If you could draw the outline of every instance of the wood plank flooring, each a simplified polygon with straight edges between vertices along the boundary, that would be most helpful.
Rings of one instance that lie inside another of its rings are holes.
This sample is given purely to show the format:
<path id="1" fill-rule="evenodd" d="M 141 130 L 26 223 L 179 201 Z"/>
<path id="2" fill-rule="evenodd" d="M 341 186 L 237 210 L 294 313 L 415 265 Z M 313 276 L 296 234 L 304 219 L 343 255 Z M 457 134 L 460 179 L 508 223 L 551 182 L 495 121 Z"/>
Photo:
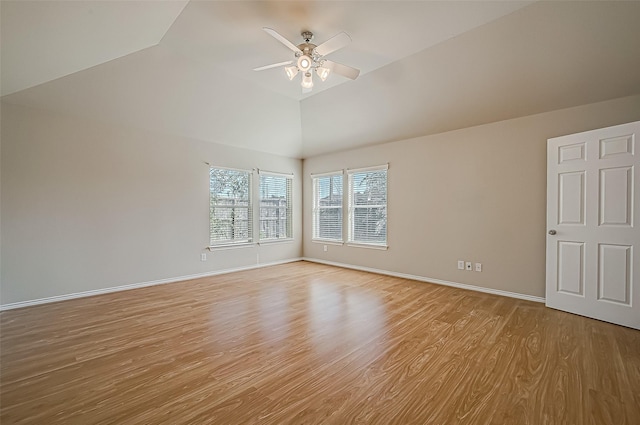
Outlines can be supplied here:
<path id="1" fill-rule="evenodd" d="M 515 424 L 640 425 L 640 332 L 546 308 L 541 304 L 311 263 L 296 263 L 14 310 L 1 313 L 0 420 L 2 424 L 430 424 Z"/>

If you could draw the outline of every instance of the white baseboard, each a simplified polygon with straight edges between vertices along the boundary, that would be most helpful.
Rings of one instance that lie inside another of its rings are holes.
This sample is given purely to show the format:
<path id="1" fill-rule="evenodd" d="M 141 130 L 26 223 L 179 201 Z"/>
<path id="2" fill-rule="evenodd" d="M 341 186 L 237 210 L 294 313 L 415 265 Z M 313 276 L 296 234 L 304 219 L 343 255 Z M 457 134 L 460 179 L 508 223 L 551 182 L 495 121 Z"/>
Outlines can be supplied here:
<path id="1" fill-rule="evenodd" d="M 363 271 L 396 277 L 437 284 L 463 289 L 486 293 L 531 301 L 544 303 L 546 298 L 495 289 L 437 279 L 420 276 L 401 273 L 384 270 L 341 263 L 312 258 L 304 257 L 301 260 L 312 262 Z"/>
<path id="2" fill-rule="evenodd" d="M 224 274 L 283 264 L 302 260 L 312 262 L 374 273 L 442 285 L 514 298 L 545 303 L 545 298 L 495 289 L 425 277 L 347 264 L 306 257 L 299 257 L 280 261 L 246 266 L 209 272 L 131 284 L 101 289 L 68 294 L 0 305 L 0 311 L 8 310 L 67 300 L 123 291 L 151 286 Z"/>
<path id="3" fill-rule="evenodd" d="M 138 283 L 123 285 L 120 286 L 61 295 L 0 305 L 0 311 L 20 308 L 55 302 L 104 294 L 170 283 L 230 273 L 283 264 L 303 260 L 299 257 L 275 262 L 258 264 L 197 274 L 188 275 Z"/>

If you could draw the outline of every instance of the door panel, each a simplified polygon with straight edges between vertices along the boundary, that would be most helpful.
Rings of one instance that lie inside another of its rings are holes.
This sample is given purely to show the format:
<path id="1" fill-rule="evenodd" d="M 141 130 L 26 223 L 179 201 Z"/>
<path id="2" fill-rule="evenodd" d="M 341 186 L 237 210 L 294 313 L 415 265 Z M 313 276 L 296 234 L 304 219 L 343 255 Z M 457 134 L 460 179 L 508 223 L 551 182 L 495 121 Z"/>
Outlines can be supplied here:
<path id="1" fill-rule="evenodd" d="M 575 172 L 565 173 L 559 174 L 559 201 L 558 224 L 584 224 L 585 196 L 584 189 L 585 175 L 583 171 Z"/>
<path id="2" fill-rule="evenodd" d="M 631 255 L 632 251 L 630 246 L 603 244 L 599 244 L 599 259 L 598 266 L 599 270 L 598 283 L 598 299 L 622 304 L 626 306 L 630 306 L 631 283 L 631 268 L 632 260 Z"/>
<path id="3" fill-rule="evenodd" d="M 558 244 L 558 282 L 557 291 L 569 294 L 584 296 L 584 243 L 559 241 Z"/>
<path id="4" fill-rule="evenodd" d="M 621 167 L 600 170 L 600 226 L 614 225 L 631 226 L 631 219 L 633 215 L 632 206 L 633 195 L 632 191 L 633 171 L 633 167 Z"/>
<path id="5" fill-rule="evenodd" d="M 585 157 L 585 143 L 579 143 L 574 145 L 560 146 L 559 149 L 559 164 L 570 162 L 568 161 L 584 161 Z"/>
<path id="6" fill-rule="evenodd" d="M 634 143 L 634 139 L 633 135 L 625 135 L 625 136 L 606 139 L 600 140 L 600 159 L 605 159 L 617 155 L 633 155 Z"/>
<path id="7" fill-rule="evenodd" d="M 635 328 L 640 330 L 640 259 L 634 252 L 640 245 L 640 231 L 637 227 L 640 193 L 640 182 L 637 170 L 640 163 L 635 144 L 640 134 L 640 122 L 626 124 L 552 139 L 548 139 L 547 208 L 547 278 L 546 302 L 547 306 Z"/>

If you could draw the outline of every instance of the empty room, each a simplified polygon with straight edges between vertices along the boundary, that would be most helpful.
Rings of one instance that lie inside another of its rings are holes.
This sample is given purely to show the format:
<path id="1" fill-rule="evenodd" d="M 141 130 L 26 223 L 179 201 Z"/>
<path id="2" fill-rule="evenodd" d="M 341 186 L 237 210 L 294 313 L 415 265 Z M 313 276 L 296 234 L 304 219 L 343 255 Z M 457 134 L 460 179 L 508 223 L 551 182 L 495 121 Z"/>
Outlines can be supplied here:
<path id="1" fill-rule="evenodd" d="M 640 420 L 640 1 L 416 1 L 0 0 L 0 424 L 199 424 L 634 425 Z"/>

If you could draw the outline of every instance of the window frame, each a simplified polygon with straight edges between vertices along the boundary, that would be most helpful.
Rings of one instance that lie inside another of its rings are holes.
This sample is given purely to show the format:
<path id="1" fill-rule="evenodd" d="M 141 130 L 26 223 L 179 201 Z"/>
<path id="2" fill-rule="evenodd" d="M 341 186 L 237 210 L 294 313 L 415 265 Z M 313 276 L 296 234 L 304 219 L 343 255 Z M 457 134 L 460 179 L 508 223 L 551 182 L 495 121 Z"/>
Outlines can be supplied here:
<path id="1" fill-rule="evenodd" d="M 344 189 L 344 173 L 343 169 L 338 171 L 328 172 L 315 174 L 311 174 L 313 194 L 312 217 L 312 241 L 333 244 L 344 244 L 344 198 L 345 194 Z M 342 188 L 340 200 L 341 202 L 340 206 L 320 206 L 319 189 L 320 178 L 332 178 L 340 176 Z M 340 238 L 323 238 L 319 236 L 320 232 L 319 218 L 321 210 L 329 210 L 332 209 L 340 209 Z"/>
<path id="2" fill-rule="evenodd" d="M 348 221 L 347 246 L 361 247 L 384 250 L 388 249 L 388 191 L 388 164 L 383 165 L 352 169 L 347 169 L 347 177 L 348 187 L 347 192 L 348 202 Z M 365 205 L 355 205 L 356 199 L 354 195 L 354 176 L 358 174 L 372 172 L 378 172 L 385 171 L 385 200 L 384 204 Z M 380 243 L 360 240 L 355 240 L 355 217 L 357 209 L 365 209 L 368 208 L 384 208 L 385 212 L 385 227 L 384 242 Z"/>
<path id="3" fill-rule="evenodd" d="M 294 175 L 289 173 L 282 173 L 263 170 L 258 170 L 258 206 L 257 204 L 258 212 L 257 216 L 258 226 L 258 244 L 292 241 L 294 239 L 293 234 L 293 179 Z M 268 177 L 281 178 L 285 179 L 285 196 L 286 203 L 285 212 L 285 237 L 267 238 L 263 238 L 261 234 L 263 220 L 261 216 L 263 206 L 262 187 L 262 177 Z"/>
<path id="4" fill-rule="evenodd" d="M 253 179 L 254 170 L 250 170 L 210 165 L 209 168 L 209 250 L 214 249 L 238 247 L 252 245 L 254 244 L 254 224 Z M 228 172 L 245 173 L 247 176 L 247 206 L 213 205 L 212 174 L 213 170 L 228 171 Z M 214 242 L 212 228 L 212 215 L 215 208 L 227 209 L 228 208 L 241 208 L 247 211 L 247 229 L 248 237 L 236 240 L 232 239 L 225 239 Z"/>

